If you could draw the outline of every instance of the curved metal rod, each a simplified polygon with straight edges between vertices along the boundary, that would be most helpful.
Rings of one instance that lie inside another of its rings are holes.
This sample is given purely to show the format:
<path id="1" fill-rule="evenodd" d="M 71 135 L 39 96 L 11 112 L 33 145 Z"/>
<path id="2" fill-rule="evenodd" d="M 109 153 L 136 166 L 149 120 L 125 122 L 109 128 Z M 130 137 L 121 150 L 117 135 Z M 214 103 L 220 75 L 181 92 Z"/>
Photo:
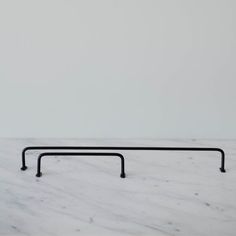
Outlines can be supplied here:
<path id="1" fill-rule="evenodd" d="M 52 150 L 50 149 L 59 150 L 142 150 L 161 151 L 211 151 L 220 152 L 221 154 L 221 164 L 220 171 L 222 172 L 226 172 L 225 167 L 225 154 L 223 150 L 219 148 L 214 148 L 194 147 L 137 147 L 107 146 L 30 146 L 25 148 L 24 148 L 22 152 L 22 165 L 21 170 L 26 170 L 27 168 L 25 161 L 25 156 L 27 151 L 30 150 Z"/>
<path id="2" fill-rule="evenodd" d="M 42 157 L 47 156 L 116 156 L 120 157 L 121 161 L 121 172 L 120 176 L 121 178 L 125 178 L 126 177 L 125 170 L 125 160 L 123 156 L 119 153 L 100 153 L 90 152 L 92 153 L 84 152 L 74 152 L 76 153 L 68 152 L 47 152 L 45 153 L 41 153 L 38 158 L 37 163 L 37 172 L 36 177 L 40 177 L 42 176 L 41 167 L 41 161 Z"/>

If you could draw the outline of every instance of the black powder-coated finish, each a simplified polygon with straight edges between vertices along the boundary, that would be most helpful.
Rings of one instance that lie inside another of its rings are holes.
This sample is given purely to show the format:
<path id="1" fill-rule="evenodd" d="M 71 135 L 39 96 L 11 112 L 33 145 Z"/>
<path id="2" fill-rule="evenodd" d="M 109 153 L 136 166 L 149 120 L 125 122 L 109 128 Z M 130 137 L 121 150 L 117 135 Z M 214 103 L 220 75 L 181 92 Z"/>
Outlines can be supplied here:
<path id="1" fill-rule="evenodd" d="M 31 146 L 24 148 L 22 152 L 22 165 L 21 170 L 26 170 L 27 168 L 25 160 L 26 152 L 29 150 L 130 150 L 137 151 L 135 150 L 144 151 L 203 151 L 220 152 L 221 156 L 221 162 L 220 171 L 222 172 L 226 172 L 225 167 L 225 154 L 223 150 L 219 148 L 196 147 L 146 147 L 148 146 L 139 147 L 131 146 L 133 147 L 121 146 Z M 119 153 L 97 153 L 92 152 L 94 153 L 83 153 L 83 155 L 91 155 L 100 156 L 104 155 L 106 156 L 110 156 L 115 154 L 116 156 L 123 157 L 124 156 Z M 54 154 L 50 152 L 51 153 L 43 153 L 39 156 L 38 161 L 38 167 L 41 163 L 41 160 L 42 156 L 46 156 L 55 155 L 55 152 Z M 57 152 L 57 155 L 61 155 L 59 156 L 66 155 L 77 155 L 79 154 L 68 152 Z M 124 165 L 124 158 L 121 158 L 123 163 Z M 122 173 L 126 173 L 124 169 Z M 40 171 L 36 174 L 40 175 Z"/>
<path id="2" fill-rule="evenodd" d="M 37 172 L 36 177 L 40 177 L 42 176 L 41 167 L 41 161 L 43 157 L 48 156 L 116 156 L 120 158 L 121 160 L 121 172 L 120 176 L 121 178 L 125 178 L 125 161 L 123 155 L 122 155 L 118 153 L 107 153 L 85 152 L 49 152 L 44 152 L 46 153 L 41 153 L 38 158 L 37 163 Z"/>

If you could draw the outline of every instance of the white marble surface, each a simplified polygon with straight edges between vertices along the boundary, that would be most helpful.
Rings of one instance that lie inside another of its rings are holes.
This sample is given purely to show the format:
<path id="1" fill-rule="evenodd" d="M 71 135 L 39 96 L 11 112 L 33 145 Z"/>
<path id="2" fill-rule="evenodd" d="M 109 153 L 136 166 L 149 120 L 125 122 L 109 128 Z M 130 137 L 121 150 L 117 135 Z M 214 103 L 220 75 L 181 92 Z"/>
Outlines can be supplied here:
<path id="1" fill-rule="evenodd" d="M 66 235 L 177 235 L 195 236 L 200 235 L 218 236 L 236 235 L 236 141 L 230 140 L 213 141 L 207 140 L 92 140 L 1 139 L 0 144 L 0 235 L 38 235 L 43 236 Z M 226 152 L 226 174 L 219 172 L 220 154 L 212 152 L 171 152 L 125 151 L 127 178 L 123 179 L 119 178 L 120 164 L 118 158 L 108 157 L 49 157 L 44 159 L 42 164 L 43 178 L 35 178 L 37 151 L 29 152 L 26 159 L 29 169 L 23 173 L 20 169 L 22 148 L 29 145 L 114 145 L 199 146 L 222 147 Z"/>

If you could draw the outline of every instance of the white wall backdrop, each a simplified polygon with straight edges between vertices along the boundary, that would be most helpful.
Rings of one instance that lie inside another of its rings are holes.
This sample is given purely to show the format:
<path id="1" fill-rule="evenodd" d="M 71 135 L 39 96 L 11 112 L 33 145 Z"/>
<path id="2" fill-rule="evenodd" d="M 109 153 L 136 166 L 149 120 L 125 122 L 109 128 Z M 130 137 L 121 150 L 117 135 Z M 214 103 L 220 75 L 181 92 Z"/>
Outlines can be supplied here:
<path id="1" fill-rule="evenodd" d="M 236 138 L 236 0 L 58 0 L 0 0 L 0 137 L 41 137 L 120 138 Z"/>

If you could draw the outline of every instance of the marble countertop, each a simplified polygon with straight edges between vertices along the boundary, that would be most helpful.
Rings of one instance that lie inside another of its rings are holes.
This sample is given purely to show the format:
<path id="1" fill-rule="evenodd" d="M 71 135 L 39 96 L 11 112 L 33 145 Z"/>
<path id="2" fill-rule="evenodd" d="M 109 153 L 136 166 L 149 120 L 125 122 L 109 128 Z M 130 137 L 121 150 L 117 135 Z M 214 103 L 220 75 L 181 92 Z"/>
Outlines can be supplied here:
<path id="1" fill-rule="evenodd" d="M 59 235 L 130 235 L 139 236 L 143 235 L 168 236 L 176 235 L 187 236 L 211 235 L 218 236 L 234 236 L 236 231 L 236 140 L 127 140 L 37 139 L 0 139 L 0 235 L 54 236 Z M 107 157 L 48 157 L 43 160 L 42 165 L 43 176 L 39 178 L 35 177 L 36 171 L 36 161 L 39 151 L 30 151 L 27 155 L 28 170 L 24 172 L 20 170 L 21 164 L 21 152 L 24 147 L 32 145 L 89 145 L 144 146 L 185 146 L 216 147 L 223 148 L 226 153 L 226 173 L 220 173 L 220 154 L 213 152 L 188 152 L 122 151 L 126 160 L 126 179 L 119 178 L 120 170 L 120 163 L 118 158 Z"/>

